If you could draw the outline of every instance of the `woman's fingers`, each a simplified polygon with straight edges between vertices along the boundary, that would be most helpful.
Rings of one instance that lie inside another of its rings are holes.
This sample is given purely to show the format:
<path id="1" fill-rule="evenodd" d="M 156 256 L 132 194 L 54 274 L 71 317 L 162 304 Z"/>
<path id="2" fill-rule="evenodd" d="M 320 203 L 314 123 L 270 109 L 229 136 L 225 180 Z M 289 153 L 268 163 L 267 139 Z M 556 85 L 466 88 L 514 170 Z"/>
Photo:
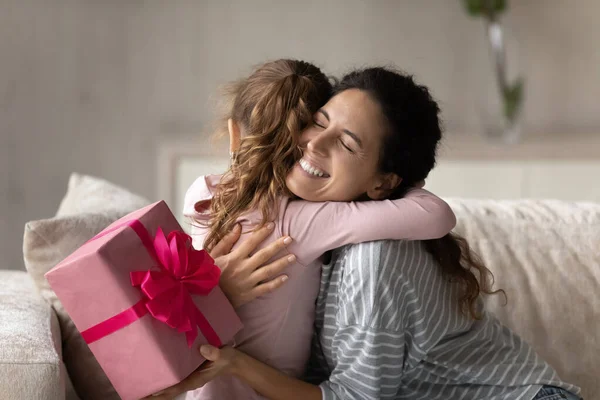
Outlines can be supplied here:
<path id="1" fill-rule="evenodd" d="M 264 248 L 255 253 L 251 258 L 250 256 L 250 263 L 255 267 L 252 269 L 257 269 L 262 266 L 266 263 L 292 242 L 292 238 L 285 236 L 271 243 Z"/>
<path id="2" fill-rule="evenodd" d="M 232 252 L 232 257 L 235 253 L 236 258 L 242 259 L 246 257 L 251 253 L 270 235 L 274 228 L 274 223 L 270 222 L 260 229 L 256 230 L 247 238 L 244 241 L 237 249 Z"/>
<path id="3" fill-rule="evenodd" d="M 257 230 L 250 235 L 231 253 L 215 258 L 215 263 L 221 270 L 221 277 L 219 285 L 233 306 L 237 308 L 256 298 L 258 293 L 267 293 L 281 286 L 285 281 L 285 277 L 278 277 L 276 283 L 263 286 L 257 291 L 252 292 L 260 282 L 268 280 L 280 274 L 290 262 L 294 262 L 295 258 L 289 254 L 271 263 L 264 265 L 293 241 L 288 237 L 280 238 L 270 243 L 264 248 L 258 251 L 250 257 L 248 256 L 272 233 L 274 228 L 273 223 L 266 226 Z M 226 247 L 222 245 L 221 250 Z"/>
<path id="4" fill-rule="evenodd" d="M 276 276 L 280 275 L 290 264 L 296 261 L 295 255 L 288 254 L 266 265 L 260 267 L 255 270 L 250 276 L 250 280 L 254 286 L 258 285 L 261 282 L 265 282 Z M 285 277 L 283 283 L 287 277 Z"/>
<path id="5" fill-rule="evenodd" d="M 206 362 L 202 365 L 201 369 L 194 372 L 184 379 L 181 383 L 181 387 L 183 390 L 181 393 L 197 389 L 203 386 L 214 378 L 215 374 L 213 371 L 214 367 L 212 362 Z"/>
<path id="6" fill-rule="evenodd" d="M 248 294 L 248 298 L 254 299 L 274 291 L 283 285 L 287 281 L 288 277 L 284 275 L 260 284 L 251 290 Z"/>
<path id="7" fill-rule="evenodd" d="M 208 361 L 177 384 L 166 389 L 160 392 L 142 399 L 145 400 L 172 400 L 177 396 L 188 391 L 194 390 L 203 386 L 215 377 L 214 363 Z"/>
<path id="8" fill-rule="evenodd" d="M 217 243 L 211 251 L 210 254 L 213 259 L 223 256 L 229 253 L 239 238 L 241 234 L 241 226 L 238 224 L 236 224 L 231 232 L 224 236 L 222 240 Z"/>
<path id="9" fill-rule="evenodd" d="M 184 393 L 188 390 L 183 387 L 182 383 L 179 383 L 165 390 L 152 395 L 149 395 L 141 400 L 172 400 L 180 394 Z"/>

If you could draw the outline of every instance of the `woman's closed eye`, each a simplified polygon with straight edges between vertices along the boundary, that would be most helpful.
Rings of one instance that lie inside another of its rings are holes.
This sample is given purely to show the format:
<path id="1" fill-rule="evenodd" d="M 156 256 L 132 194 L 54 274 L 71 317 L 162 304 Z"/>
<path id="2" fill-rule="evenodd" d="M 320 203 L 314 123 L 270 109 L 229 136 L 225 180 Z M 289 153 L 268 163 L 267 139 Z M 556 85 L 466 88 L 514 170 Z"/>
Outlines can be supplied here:
<path id="1" fill-rule="evenodd" d="M 355 152 L 352 148 L 345 143 L 343 139 L 339 138 L 341 139 L 338 139 L 339 144 L 346 150 L 351 153 L 354 154 Z M 317 127 L 321 129 L 326 129 L 325 123 L 318 120 L 319 119 L 314 119 L 313 122 L 313 124 Z"/>
<path id="2" fill-rule="evenodd" d="M 354 150 L 347 145 L 342 139 L 339 139 L 339 141 L 340 145 L 346 149 L 348 151 L 353 154 L 355 153 Z"/>
<path id="3" fill-rule="evenodd" d="M 324 124 L 315 119 L 314 121 L 313 119 L 313 124 L 318 127 L 322 129 L 325 129 L 326 128 Z"/>
<path id="4" fill-rule="evenodd" d="M 323 130 L 327 128 L 328 119 L 327 117 L 327 122 L 323 121 L 320 117 L 321 114 L 325 115 L 324 114 L 321 110 L 319 115 L 318 113 L 317 115 L 313 120 L 313 125 Z M 344 149 L 352 154 L 355 154 L 355 152 L 350 146 L 346 144 L 342 138 L 338 138 L 338 142 Z"/>

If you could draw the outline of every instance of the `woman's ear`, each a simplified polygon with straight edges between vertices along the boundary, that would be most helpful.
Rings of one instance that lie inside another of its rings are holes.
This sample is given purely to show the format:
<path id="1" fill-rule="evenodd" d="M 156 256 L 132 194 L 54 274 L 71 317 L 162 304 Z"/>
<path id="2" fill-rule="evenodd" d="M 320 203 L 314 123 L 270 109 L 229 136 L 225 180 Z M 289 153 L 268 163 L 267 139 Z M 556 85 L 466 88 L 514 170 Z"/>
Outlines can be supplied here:
<path id="1" fill-rule="evenodd" d="M 368 197 L 374 200 L 380 200 L 388 198 L 395 189 L 399 186 L 403 179 L 394 173 L 388 173 L 380 176 L 380 178 L 376 181 L 374 186 L 369 190 L 367 192 Z"/>
<path id="2" fill-rule="evenodd" d="M 235 154 L 239 149 L 240 144 L 241 140 L 241 133 L 239 125 L 232 119 L 228 119 L 228 127 L 230 142 L 230 154 Z"/>

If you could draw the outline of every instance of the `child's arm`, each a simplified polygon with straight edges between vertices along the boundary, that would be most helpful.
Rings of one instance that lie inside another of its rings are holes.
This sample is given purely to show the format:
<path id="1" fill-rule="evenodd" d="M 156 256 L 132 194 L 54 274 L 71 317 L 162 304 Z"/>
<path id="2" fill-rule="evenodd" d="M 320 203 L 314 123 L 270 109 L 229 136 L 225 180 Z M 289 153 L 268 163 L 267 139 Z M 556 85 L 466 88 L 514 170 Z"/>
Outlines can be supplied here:
<path id="1" fill-rule="evenodd" d="M 295 241 L 289 247 L 289 251 L 297 255 L 300 262 L 310 263 L 327 251 L 348 244 L 388 239 L 428 240 L 442 237 L 453 229 L 456 223 L 455 215 L 447 203 L 424 189 L 412 189 L 402 199 L 358 202 L 321 202 L 291 201 L 282 217 L 282 234 L 291 236 Z"/>

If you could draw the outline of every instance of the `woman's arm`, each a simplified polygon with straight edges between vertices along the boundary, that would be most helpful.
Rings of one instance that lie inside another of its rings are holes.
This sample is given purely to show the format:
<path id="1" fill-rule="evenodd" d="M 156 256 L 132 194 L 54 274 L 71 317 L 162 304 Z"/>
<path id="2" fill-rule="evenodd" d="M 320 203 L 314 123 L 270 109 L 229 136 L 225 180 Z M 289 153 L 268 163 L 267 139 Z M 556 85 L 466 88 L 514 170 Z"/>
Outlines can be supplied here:
<path id="1" fill-rule="evenodd" d="M 233 363 L 231 370 L 231 374 L 242 380 L 256 391 L 269 399 L 278 400 L 322 400 L 322 393 L 319 387 L 288 376 L 269 366 L 239 351 Z"/>
<path id="2" fill-rule="evenodd" d="M 329 379 L 318 386 L 290 377 L 263 363 L 231 347 L 219 349 L 209 345 L 201 346 L 201 353 L 208 361 L 180 383 L 167 389 L 159 394 L 148 396 L 146 400 L 170 400 L 182 393 L 199 388 L 221 375 L 232 375 L 243 381 L 264 397 L 275 400 L 377 400 L 394 399 L 402 383 L 403 354 L 404 348 L 401 333 L 380 330 L 358 326 L 339 327 L 335 335 L 340 344 L 336 351 L 339 362 L 331 374 Z"/>
<path id="3" fill-rule="evenodd" d="M 411 189 L 402 199 L 358 202 L 322 202 L 290 201 L 282 218 L 282 234 L 288 234 L 294 238 L 294 242 L 288 249 L 298 256 L 299 261 L 303 263 L 312 262 L 327 251 L 349 244 L 386 239 L 399 240 L 403 239 L 414 240 L 425 240 L 443 237 L 453 229 L 456 223 L 455 215 L 449 205 L 437 196 L 423 189 Z"/>
<path id="4" fill-rule="evenodd" d="M 203 345 L 200 350 L 202 355 L 207 361 L 199 368 L 179 383 L 153 395 L 148 396 L 143 400 L 171 400 L 183 393 L 203 387 L 207 383 L 221 375 L 233 375 L 244 381 L 255 390 L 270 399 L 277 400 L 322 400 L 321 391 L 319 387 L 290 377 L 255 359 L 231 347 L 226 347 L 219 349 L 209 345 Z"/>
<path id="5" fill-rule="evenodd" d="M 337 327 L 334 342 L 339 343 L 334 350 L 337 364 L 326 381 L 317 386 L 292 378 L 238 351 L 233 358 L 230 369 L 226 371 L 242 380 L 256 391 L 269 399 L 280 400 L 312 400 L 393 400 L 403 384 L 402 380 L 404 361 L 404 333 L 396 331 L 357 325 Z M 212 354 L 223 351 L 211 347 Z"/>

